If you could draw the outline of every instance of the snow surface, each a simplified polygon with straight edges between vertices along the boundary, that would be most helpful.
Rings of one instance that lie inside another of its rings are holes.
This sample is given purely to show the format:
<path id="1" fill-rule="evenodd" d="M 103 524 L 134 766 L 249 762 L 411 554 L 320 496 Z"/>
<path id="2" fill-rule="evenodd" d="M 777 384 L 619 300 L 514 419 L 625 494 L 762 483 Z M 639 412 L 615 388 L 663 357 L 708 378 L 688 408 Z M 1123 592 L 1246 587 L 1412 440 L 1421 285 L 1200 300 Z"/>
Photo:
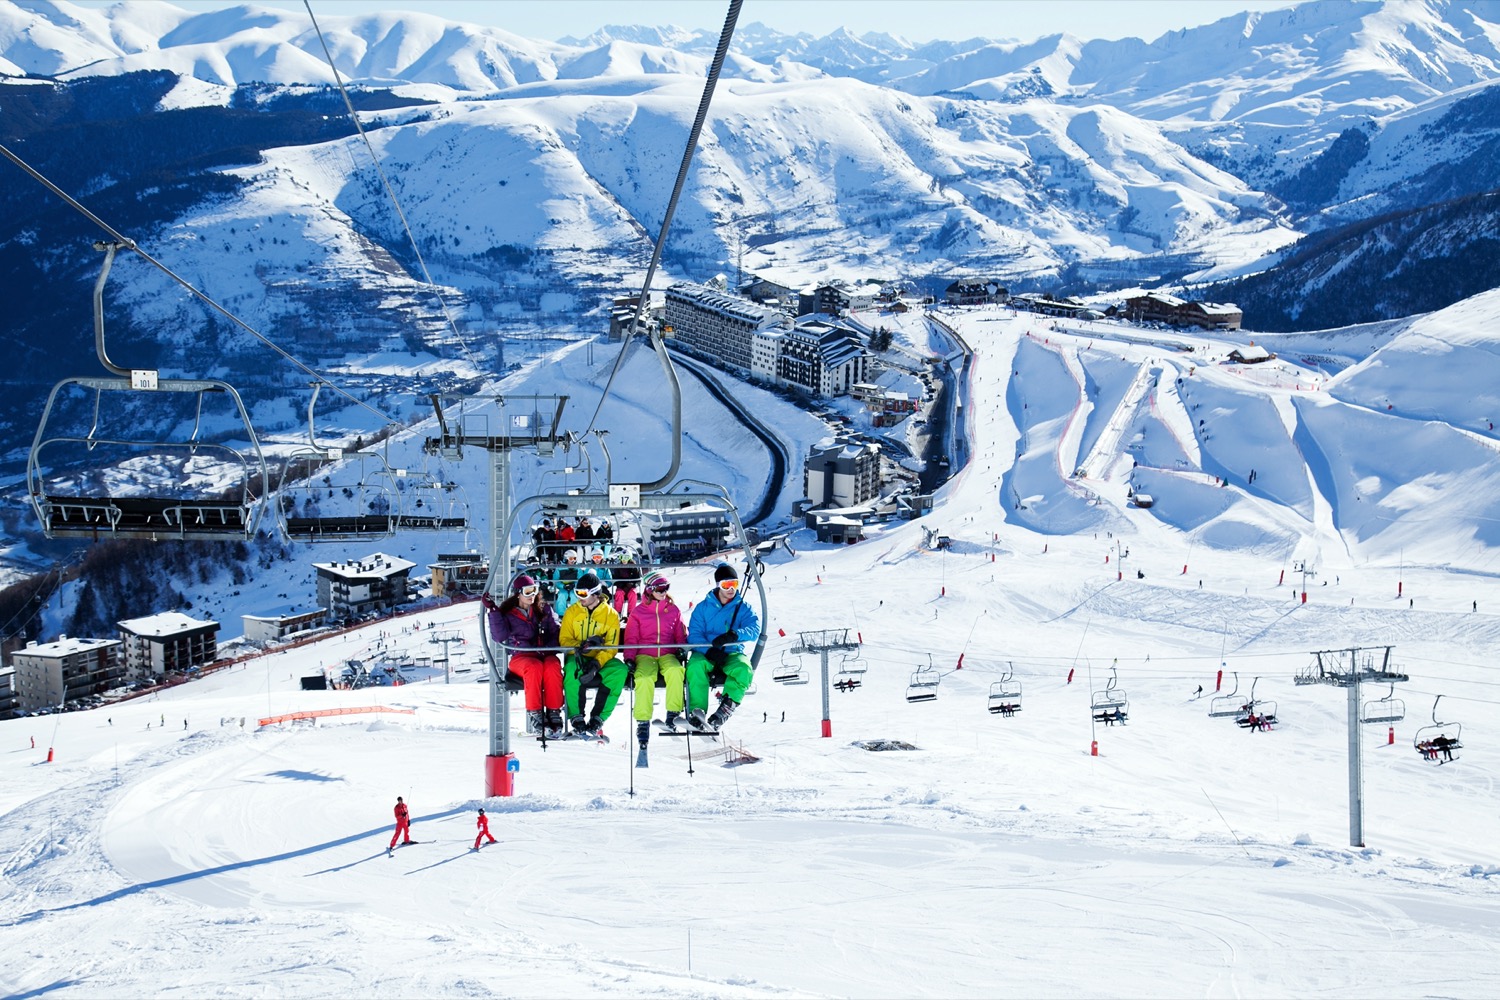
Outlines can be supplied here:
<path id="1" fill-rule="evenodd" d="M 1222 364 L 1228 344 L 1202 339 L 1180 352 L 1113 323 L 1056 327 L 999 308 L 946 313 L 976 351 L 964 397 L 972 456 L 922 521 L 877 527 L 857 546 L 819 546 L 802 532 L 768 559 L 771 641 L 752 694 L 726 729 L 731 748 L 685 747 L 656 736 L 649 769 L 637 769 L 625 704 L 607 725 L 611 745 L 512 743 L 521 764 L 515 797 L 483 799 L 487 688 L 477 682 L 478 621 L 473 604 L 420 613 L 256 659 L 187 685 L 99 710 L 0 723 L 0 993 L 22 996 L 804 996 L 1493 996 L 1500 992 L 1496 831 L 1495 682 L 1487 659 L 1500 637 L 1491 524 L 1493 435 L 1418 415 L 1435 397 L 1437 369 L 1416 368 L 1386 409 L 1360 403 L 1366 358 L 1390 337 L 1314 335 L 1303 341 L 1332 377 L 1283 357 L 1269 368 Z M 1344 694 L 1292 683 L 1313 650 L 1390 644 L 1408 674 L 1403 722 L 1361 728 L 1365 848 L 1349 847 Z M 466 633 L 451 685 L 439 673 L 403 687 L 303 693 L 296 678 L 384 648 L 430 656 L 429 629 Z M 848 629 L 868 670 L 859 690 L 831 693 L 831 738 L 820 737 L 820 685 L 784 686 L 771 678 L 802 630 Z M 604 417 L 615 462 L 660 462 L 659 380 L 640 351 Z M 688 401 L 698 465 L 716 465 L 743 504 L 756 493 L 759 458 L 711 401 Z M 1251 733 L 1206 712 L 1219 668 L 1229 690 L 1277 702 L 1277 729 Z M 591 345 L 575 345 L 507 382 L 512 391 L 553 391 L 576 377 Z M 1414 753 L 1411 740 L 1432 715 L 1463 726 L 1459 760 L 1439 767 Z M 1466 487 L 1469 509 L 1424 518 L 1391 496 L 1425 481 L 1437 498 Z M 1115 678 L 1130 700 L 1126 726 L 1092 724 L 1091 695 Z M 297 710 L 367 705 L 392 711 L 260 728 L 259 719 Z M 1023 711 L 1008 717 L 987 712 L 989 686 L 1011 667 L 1024 689 Z M 410 802 L 419 844 L 385 857 L 395 796 Z M 911 673 L 930 664 L 943 674 L 934 703 L 906 701 Z M 948 349 L 916 316 L 891 319 L 910 348 Z M 705 596 L 707 568 L 671 571 L 680 604 Z M 1119 442 L 1088 480 L 1067 479 L 1088 450 L 1113 435 Z M 1444 313 L 1410 321 L 1412 352 L 1456 319 Z M 501 843 L 471 854 L 475 808 L 483 805 Z M 917 751 L 871 753 L 852 744 L 867 739 L 905 740 Z M 1387 520 L 1347 519 L 1350 505 L 1382 503 Z M 1149 511 L 1125 503 L 1128 482 L 1157 496 Z M 1489 350 L 1448 338 L 1458 366 Z M 1017 508 L 1006 480 L 1025 477 L 1032 494 Z M 928 549 L 922 528 L 949 535 L 949 550 Z M 1251 449 L 1255 484 L 1238 475 Z"/>

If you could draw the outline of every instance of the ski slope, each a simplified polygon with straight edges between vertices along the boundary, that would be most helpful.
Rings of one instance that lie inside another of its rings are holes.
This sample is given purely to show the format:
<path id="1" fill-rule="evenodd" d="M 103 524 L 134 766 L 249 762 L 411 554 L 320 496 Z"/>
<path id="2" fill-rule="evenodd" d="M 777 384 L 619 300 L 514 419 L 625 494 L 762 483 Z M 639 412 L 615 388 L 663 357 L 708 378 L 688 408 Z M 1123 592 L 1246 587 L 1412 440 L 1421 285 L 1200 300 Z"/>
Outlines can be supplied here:
<path id="1" fill-rule="evenodd" d="M 1494 996 L 1500 989 L 1495 839 L 1496 689 L 1488 661 L 1500 637 L 1488 535 L 1494 466 L 1481 425 L 1460 436 L 1416 408 L 1376 411 L 1351 395 L 1301 388 L 1290 368 L 1240 374 L 1219 363 L 1228 346 L 1208 340 L 1192 355 L 1112 337 L 1109 323 L 1064 330 L 1004 309 L 946 315 L 975 348 L 969 426 L 974 462 L 945 487 L 928 518 L 874 527 L 860 545 L 821 547 L 804 531 L 768 565 L 771 641 L 753 693 L 726 728 L 729 747 L 653 738 L 648 769 L 637 769 L 626 699 L 606 726 L 611 744 L 514 742 L 521 764 L 514 797 L 483 799 L 487 692 L 472 670 L 394 688 L 303 693 L 296 679 L 377 647 L 430 655 L 427 631 L 457 628 L 473 638 L 454 661 L 468 667 L 478 642 L 477 608 L 465 604 L 375 624 L 108 709 L 0 723 L 0 994 L 23 996 L 1266 996 Z M 1361 727 L 1365 846 L 1350 847 L 1344 692 L 1292 683 L 1314 650 L 1390 644 L 1407 674 L 1402 722 Z M 1152 405 L 1138 405 L 1100 479 L 1068 478 L 1115 409 L 1102 406 L 1091 435 L 1067 428 L 1081 396 L 1063 351 L 1078 351 L 1082 369 L 1108 344 L 1117 401 L 1144 364 L 1159 366 L 1156 409 L 1215 416 L 1203 430 L 1172 417 L 1196 448 L 1160 465 L 1132 439 L 1168 436 Z M 777 685 L 771 675 L 804 630 L 849 629 L 868 668 L 858 690 L 830 693 L 832 738 L 822 738 L 818 663 L 807 686 Z M 1219 669 L 1225 686 L 1277 702 L 1278 727 L 1258 733 L 1207 713 Z M 1436 766 L 1412 750 L 1439 694 L 1438 718 L 1463 723 L 1459 760 Z M 259 719 L 295 711 L 370 705 L 398 711 L 260 728 Z M 1127 724 L 1097 725 L 1089 706 L 1113 676 L 1129 698 Z M 1024 688 L 1021 712 L 990 715 L 988 689 L 1010 668 Z M 418 844 L 386 857 L 396 795 L 410 803 Z M 706 596 L 708 567 L 671 571 L 679 604 Z M 929 665 L 943 674 L 935 702 L 907 702 L 913 671 Z M 472 853 L 475 808 L 483 805 L 500 844 Z M 1125 504 L 1128 481 L 1158 496 L 1150 511 Z M 1240 448 L 1271 448 L 1244 484 Z M 858 740 L 904 740 L 914 751 L 867 752 Z M 644 461 L 626 440 L 610 441 L 614 461 Z M 924 547 L 923 526 L 953 538 L 947 551 Z M 1315 566 L 1304 604 L 1293 562 Z M 1011 486 L 1043 498 L 1016 509 Z"/>

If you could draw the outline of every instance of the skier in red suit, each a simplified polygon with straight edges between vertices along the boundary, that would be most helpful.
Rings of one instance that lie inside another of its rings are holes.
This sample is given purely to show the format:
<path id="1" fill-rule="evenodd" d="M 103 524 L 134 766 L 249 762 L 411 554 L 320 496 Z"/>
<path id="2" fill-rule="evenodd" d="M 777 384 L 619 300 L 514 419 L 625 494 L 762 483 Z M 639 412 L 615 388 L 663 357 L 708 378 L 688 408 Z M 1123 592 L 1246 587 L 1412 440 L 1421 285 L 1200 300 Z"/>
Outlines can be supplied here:
<path id="1" fill-rule="evenodd" d="M 394 813 L 396 825 L 388 851 L 393 849 L 397 844 L 398 840 L 404 845 L 413 843 L 410 837 L 410 830 L 409 811 L 402 797 L 398 796 L 397 802 L 394 808 Z"/>
<path id="2" fill-rule="evenodd" d="M 497 842 L 489 830 L 489 822 L 484 810 L 481 807 L 478 811 L 476 824 L 478 831 L 473 849 L 477 851 L 481 846 L 481 842 L 484 838 L 488 838 L 488 843 L 493 843 Z"/>

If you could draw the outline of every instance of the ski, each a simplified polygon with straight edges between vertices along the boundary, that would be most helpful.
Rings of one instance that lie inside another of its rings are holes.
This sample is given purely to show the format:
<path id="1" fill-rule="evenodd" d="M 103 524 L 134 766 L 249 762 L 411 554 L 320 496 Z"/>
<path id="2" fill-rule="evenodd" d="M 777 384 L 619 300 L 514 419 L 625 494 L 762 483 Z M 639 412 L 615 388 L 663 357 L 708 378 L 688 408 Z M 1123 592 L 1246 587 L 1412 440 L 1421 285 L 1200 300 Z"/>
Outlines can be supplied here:
<path id="1" fill-rule="evenodd" d="M 534 738 L 540 743 L 569 742 L 580 742 L 591 741 L 601 744 L 609 744 L 609 738 L 601 732 L 596 733 L 582 732 L 570 732 L 560 736 L 552 737 L 538 736 Z"/>
<path id="2" fill-rule="evenodd" d="M 672 737 L 683 736 L 694 736 L 707 739 L 717 739 L 720 734 L 720 730 L 708 729 L 668 728 L 663 725 L 657 730 L 660 735 Z"/>
<path id="3" fill-rule="evenodd" d="M 648 752 L 647 748 L 643 746 L 639 748 L 635 766 L 638 768 L 649 768 Z"/>

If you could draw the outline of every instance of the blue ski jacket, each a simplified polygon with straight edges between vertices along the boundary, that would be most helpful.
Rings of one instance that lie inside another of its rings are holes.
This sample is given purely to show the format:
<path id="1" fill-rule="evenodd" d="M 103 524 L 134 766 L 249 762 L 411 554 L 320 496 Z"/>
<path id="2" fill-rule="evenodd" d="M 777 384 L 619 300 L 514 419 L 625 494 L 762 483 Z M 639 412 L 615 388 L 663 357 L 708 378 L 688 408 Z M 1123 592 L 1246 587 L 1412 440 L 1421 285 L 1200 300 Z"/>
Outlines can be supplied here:
<path id="1" fill-rule="evenodd" d="M 728 653 L 742 653 L 747 644 L 753 644 L 760 636 L 761 624 L 753 607 L 739 593 L 727 604 L 720 604 L 714 587 L 692 609 L 688 631 L 688 642 L 690 647 L 700 652 L 706 651 L 712 644 L 712 639 L 731 629 L 737 633 L 740 641 L 723 646 Z"/>

